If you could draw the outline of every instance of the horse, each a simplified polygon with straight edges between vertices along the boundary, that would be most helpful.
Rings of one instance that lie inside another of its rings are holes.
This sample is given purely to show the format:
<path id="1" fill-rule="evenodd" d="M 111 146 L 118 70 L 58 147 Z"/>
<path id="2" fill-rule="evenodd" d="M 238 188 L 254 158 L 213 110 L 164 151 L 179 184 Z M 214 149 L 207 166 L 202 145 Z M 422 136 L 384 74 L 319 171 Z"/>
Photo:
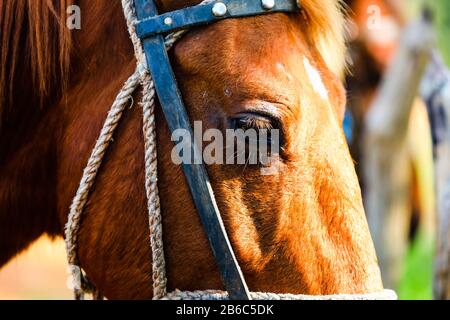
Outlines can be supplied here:
<path id="1" fill-rule="evenodd" d="M 276 175 L 264 175 L 254 166 L 230 165 L 208 165 L 207 169 L 220 211 L 232 245 L 251 291 L 317 295 L 374 293 L 383 289 L 377 258 L 365 216 L 359 184 L 342 128 L 346 99 L 341 80 L 345 67 L 344 17 L 341 2 L 336 0 L 302 0 L 299 14 L 276 14 L 238 19 L 229 19 L 191 30 L 172 49 L 170 57 L 191 121 L 202 121 L 203 129 L 216 128 L 223 130 L 244 112 L 249 119 L 247 125 L 254 127 L 269 125 L 281 131 L 282 151 L 274 161 L 279 169 Z M 71 201 L 77 189 L 82 173 L 110 106 L 123 83 L 135 69 L 135 58 L 119 2 L 78 0 L 75 4 L 81 8 L 82 25 L 80 30 L 68 30 L 64 22 L 70 0 L 28 1 L 7 0 L 0 15 L 2 30 L 1 62 L 0 209 L 0 267 L 44 234 L 57 238 L 63 235 Z M 144 180 L 144 142 L 142 137 L 141 108 L 131 102 L 117 130 L 87 204 L 79 235 L 79 256 L 81 265 L 92 283 L 109 299 L 152 299 L 151 257 Z M 172 162 L 171 153 L 174 145 L 159 106 L 157 106 L 158 183 L 163 221 L 163 234 L 169 289 L 192 290 L 223 289 L 223 284 L 180 166 Z M 161 13 L 199 4 L 198 0 L 161 0 L 156 2 Z"/>

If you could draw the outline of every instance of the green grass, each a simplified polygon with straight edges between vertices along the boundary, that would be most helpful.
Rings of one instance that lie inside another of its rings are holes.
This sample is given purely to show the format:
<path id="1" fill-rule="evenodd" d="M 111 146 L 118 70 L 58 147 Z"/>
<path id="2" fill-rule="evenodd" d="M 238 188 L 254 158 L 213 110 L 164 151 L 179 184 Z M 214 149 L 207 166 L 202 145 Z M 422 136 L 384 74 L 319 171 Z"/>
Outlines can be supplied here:
<path id="1" fill-rule="evenodd" d="M 435 12 L 436 18 L 436 22 L 438 37 L 438 43 L 440 50 L 446 61 L 448 66 L 450 63 L 450 40 L 449 42 L 450 36 L 450 0 L 441 0 L 437 1 L 435 0 L 431 3 L 434 3 Z"/>
<path id="2" fill-rule="evenodd" d="M 408 250 L 405 263 L 405 267 L 398 290 L 399 299 L 404 300 L 428 300 L 432 299 L 432 274 L 433 268 L 434 242 L 432 237 L 427 237 L 422 234 L 419 234 Z"/>

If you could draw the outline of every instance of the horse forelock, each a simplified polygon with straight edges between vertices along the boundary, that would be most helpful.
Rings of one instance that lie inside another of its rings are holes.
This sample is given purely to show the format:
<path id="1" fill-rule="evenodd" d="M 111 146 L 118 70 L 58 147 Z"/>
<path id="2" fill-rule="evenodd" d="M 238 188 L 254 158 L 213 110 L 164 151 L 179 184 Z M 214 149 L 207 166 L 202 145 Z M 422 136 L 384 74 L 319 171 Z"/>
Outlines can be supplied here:
<path id="1" fill-rule="evenodd" d="M 346 68 L 345 55 L 346 48 L 345 41 L 345 24 L 344 3 L 340 0 L 297 0 L 303 11 L 308 22 L 308 33 L 324 60 L 330 70 L 338 76 L 343 76 Z"/>
<path id="2" fill-rule="evenodd" d="M 5 0 L 0 9 L 0 22 L 1 30 L 0 41 L 1 45 L 0 54 L 0 114 L 0 125 L 4 122 L 10 112 L 15 108 L 15 97 L 20 94 L 31 96 L 42 106 L 48 97 L 61 90 L 66 79 L 69 66 L 71 41 L 71 33 L 65 24 L 65 18 L 66 10 L 73 0 L 48 0 L 44 1 L 26 0 Z M 24 81 L 31 81 L 32 85 L 27 88 L 33 89 L 31 93 L 24 93 L 25 86 L 18 86 Z M 26 77 L 19 80 L 18 74 Z M 31 101 L 28 105 L 22 107 L 30 107 Z"/>

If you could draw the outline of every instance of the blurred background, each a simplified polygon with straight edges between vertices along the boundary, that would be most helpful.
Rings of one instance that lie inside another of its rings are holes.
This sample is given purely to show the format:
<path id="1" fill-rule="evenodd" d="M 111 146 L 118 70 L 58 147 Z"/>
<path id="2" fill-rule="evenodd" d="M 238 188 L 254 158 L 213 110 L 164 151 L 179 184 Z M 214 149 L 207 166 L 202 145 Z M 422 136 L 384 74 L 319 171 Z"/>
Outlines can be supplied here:
<path id="1" fill-rule="evenodd" d="M 71 289 L 70 291 L 67 285 L 69 277 L 67 270 L 67 262 L 64 243 L 62 240 L 54 241 L 46 237 L 44 237 L 37 242 L 25 252 L 13 260 L 5 267 L 0 272 L 0 300 L 11 299 L 24 299 L 28 300 L 45 299 L 73 299 L 73 294 Z"/>
<path id="2" fill-rule="evenodd" d="M 450 0 L 347 0 L 347 4 L 350 9 L 348 26 L 349 38 L 349 71 L 346 81 L 348 92 L 348 109 L 344 124 L 347 137 L 361 183 L 369 222 L 379 258 L 385 286 L 398 292 L 400 299 L 415 299 L 450 298 L 450 246 L 449 242 L 450 210 L 449 201 L 450 140 L 448 119 L 450 112 L 450 74 L 446 66 L 450 66 Z M 63 241 L 43 238 L 0 271 L 0 299 L 69 299 L 73 296 L 66 284 L 69 279 Z"/>
<path id="3" fill-rule="evenodd" d="M 449 215 L 450 159 L 449 155 L 450 75 L 447 67 L 450 62 L 450 0 L 423 1 L 415 0 L 348 0 L 347 3 L 351 10 L 349 26 L 349 73 L 347 77 L 348 109 L 344 127 L 360 180 L 368 219 L 378 256 L 385 286 L 397 290 L 400 299 L 450 299 Z"/>

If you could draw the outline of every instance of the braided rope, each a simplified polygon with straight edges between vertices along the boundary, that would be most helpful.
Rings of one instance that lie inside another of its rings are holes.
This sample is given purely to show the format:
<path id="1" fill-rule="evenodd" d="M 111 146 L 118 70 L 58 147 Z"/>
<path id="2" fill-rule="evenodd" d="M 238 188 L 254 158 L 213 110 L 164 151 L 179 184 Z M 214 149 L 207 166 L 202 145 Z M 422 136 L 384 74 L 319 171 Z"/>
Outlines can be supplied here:
<path id="1" fill-rule="evenodd" d="M 250 295 L 253 300 L 318 300 L 324 301 L 329 300 L 397 300 L 397 296 L 395 292 L 391 290 L 384 290 L 379 292 L 364 294 L 348 294 L 326 295 L 308 295 L 286 294 L 281 294 L 261 292 L 251 292 Z M 202 291 L 194 291 L 192 292 L 175 290 L 162 299 L 165 300 L 229 300 L 228 293 L 223 291 L 210 290 Z"/>
<path id="2" fill-rule="evenodd" d="M 79 259 L 77 253 L 78 236 L 82 214 L 84 208 L 88 199 L 89 192 L 94 182 L 105 154 L 114 132 L 120 120 L 124 110 L 129 101 L 131 96 L 139 84 L 139 80 L 140 76 L 137 70 L 126 82 L 114 102 L 109 112 L 102 130 L 90 157 L 87 165 L 83 172 L 83 176 L 76 194 L 72 202 L 65 230 L 66 247 L 69 266 L 72 274 L 74 290 L 76 299 L 84 299 L 83 292 L 87 290 L 82 272 L 79 266 Z"/>
<path id="3" fill-rule="evenodd" d="M 136 70 L 124 85 L 113 103 L 96 144 L 91 154 L 75 197 L 72 202 L 65 230 L 66 247 L 69 265 L 72 276 L 75 298 L 84 300 L 84 292 L 93 292 L 98 296 L 100 296 L 90 284 L 88 280 L 83 274 L 77 252 L 78 236 L 83 212 L 88 199 L 89 193 L 95 180 L 107 149 L 112 139 L 113 134 L 119 123 L 125 108 L 140 84 L 143 89 L 143 94 L 141 104 L 143 111 L 143 129 L 145 145 L 145 180 L 146 194 L 148 201 L 148 208 L 150 231 L 150 240 L 152 252 L 153 284 L 154 299 L 158 299 L 166 296 L 166 288 L 165 263 L 162 238 L 162 228 L 159 197 L 157 186 L 157 156 L 154 109 L 155 103 L 155 93 L 154 84 L 147 67 L 145 55 L 140 40 L 136 34 L 134 25 L 137 20 L 134 10 L 134 0 L 122 0 L 123 9 L 130 35 L 134 48 L 137 64 Z M 169 50 L 177 40 L 183 35 L 184 30 L 168 35 L 166 39 L 166 46 Z"/>
<path id="4" fill-rule="evenodd" d="M 157 159 L 156 138 L 154 110 L 155 104 L 155 90 L 153 81 L 147 67 L 145 54 L 140 41 L 136 34 L 134 26 L 137 20 L 134 10 L 133 0 L 122 0 L 122 4 L 128 27 L 138 64 L 141 71 L 141 85 L 143 89 L 143 95 L 141 103 L 143 110 L 143 129 L 145 149 L 145 184 L 149 219 L 150 233 L 150 240 L 152 255 L 152 267 L 153 293 L 154 299 L 160 299 L 166 295 L 166 286 L 167 282 L 165 268 L 165 262 L 162 235 L 162 225 L 159 198 L 157 184 Z"/>
<path id="5" fill-rule="evenodd" d="M 137 19 L 134 8 L 134 0 L 122 0 L 122 5 L 137 61 L 137 67 L 135 71 L 125 83 L 114 101 L 85 169 L 78 189 L 71 206 L 65 230 L 66 247 L 69 265 L 72 275 L 75 299 L 84 299 L 84 292 L 92 292 L 97 299 L 103 299 L 101 293 L 94 288 L 83 274 L 77 253 L 78 239 L 82 215 L 87 202 L 90 190 L 95 180 L 105 154 L 126 107 L 139 85 L 144 89 L 140 104 L 143 109 L 143 130 L 145 150 L 145 184 L 149 219 L 150 241 L 152 256 L 152 271 L 153 293 L 154 299 L 178 300 L 227 300 L 229 295 L 225 292 L 212 290 L 188 292 L 177 291 L 167 294 L 167 284 L 162 232 L 162 223 L 158 190 L 156 134 L 154 110 L 155 110 L 155 89 L 153 80 L 147 66 L 144 50 L 135 30 Z M 346 295 L 318 296 L 283 294 L 267 293 L 251 293 L 252 298 L 258 300 L 388 300 L 397 298 L 396 293 L 387 289 L 381 292 L 361 295 Z M 173 45 L 186 31 L 182 30 L 168 35 L 164 40 L 168 51 Z M 201 4 L 208 4 L 216 0 L 205 0 Z"/>

